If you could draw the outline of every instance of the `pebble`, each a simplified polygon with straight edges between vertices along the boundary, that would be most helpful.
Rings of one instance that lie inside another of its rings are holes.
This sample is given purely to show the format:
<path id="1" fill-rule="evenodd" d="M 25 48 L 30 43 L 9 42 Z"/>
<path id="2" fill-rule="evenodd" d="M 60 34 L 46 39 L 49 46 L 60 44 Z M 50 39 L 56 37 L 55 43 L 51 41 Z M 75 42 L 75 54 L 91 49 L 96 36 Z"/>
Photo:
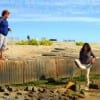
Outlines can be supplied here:
<path id="1" fill-rule="evenodd" d="M 24 90 L 24 91 L 28 91 L 28 85 Z"/>
<path id="2" fill-rule="evenodd" d="M 18 95 L 22 95 L 22 93 L 20 92 L 15 93 Z"/>
<path id="3" fill-rule="evenodd" d="M 46 92 L 46 89 L 44 88 L 39 88 L 38 91 L 42 93 Z"/>
<path id="4" fill-rule="evenodd" d="M 5 90 L 1 85 L 0 88 L 0 92 L 5 92 Z"/>
<path id="5" fill-rule="evenodd" d="M 32 90 L 32 92 L 37 92 L 38 90 L 38 88 L 37 87 L 33 87 Z"/>
<path id="6" fill-rule="evenodd" d="M 8 93 L 4 93 L 5 96 L 9 96 L 11 94 Z"/>
<path id="7" fill-rule="evenodd" d="M 16 96 L 15 95 L 15 99 L 18 99 L 20 97 Z"/>
<path id="8" fill-rule="evenodd" d="M 28 96 L 32 98 L 34 96 L 32 94 L 28 94 Z"/>
<path id="9" fill-rule="evenodd" d="M 9 92 L 13 92 L 13 91 L 12 87 L 8 86 L 7 89 Z"/>

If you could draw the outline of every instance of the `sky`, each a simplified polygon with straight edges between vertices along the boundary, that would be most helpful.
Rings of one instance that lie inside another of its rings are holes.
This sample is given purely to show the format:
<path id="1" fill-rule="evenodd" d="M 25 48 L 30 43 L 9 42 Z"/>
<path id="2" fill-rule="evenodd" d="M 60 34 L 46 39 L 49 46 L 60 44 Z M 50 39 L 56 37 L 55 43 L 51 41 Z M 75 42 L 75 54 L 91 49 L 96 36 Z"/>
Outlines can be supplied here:
<path id="1" fill-rule="evenodd" d="M 100 0 L 0 0 L 0 12 L 2 12 L 2 10 L 7 9 L 11 12 L 10 16 L 8 20 L 9 22 L 9 26 L 12 30 L 12 32 L 9 32 L 9 33 L 8 37 L 12 37 L 16 39 L 26 39 L 27 35 L 30 35 L 31 38 L 39 38 L 45 37 L 49 39 L 51 38 L 55 38 L 60 41 L 67 40 L 72 40 L 88 42 L 100 42 L 99 36 L 100 32 Z"/>

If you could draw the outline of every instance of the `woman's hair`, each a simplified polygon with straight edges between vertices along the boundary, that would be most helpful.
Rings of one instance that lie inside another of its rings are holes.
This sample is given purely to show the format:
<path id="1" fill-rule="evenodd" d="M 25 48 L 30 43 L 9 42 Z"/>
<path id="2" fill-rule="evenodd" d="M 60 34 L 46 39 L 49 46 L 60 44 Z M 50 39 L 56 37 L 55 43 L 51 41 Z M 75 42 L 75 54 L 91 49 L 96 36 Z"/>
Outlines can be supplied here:
<path id="1" fill-rule="evenodd" d="M 3 17 L 6 13 L 10 14 L 11 13 L 7 10 L 3 10 L 1 14 Z"/>
<path id="2" fill-rule="evenodd" d="M 84 43 L 83 47 L 82 47 L 81 51 L 84 52 L 84 48 L 87 47 L 88 50 L 86 51 L 89 52 L 91 51 L 91 47 L 90 47 L 89 43 Z"/>

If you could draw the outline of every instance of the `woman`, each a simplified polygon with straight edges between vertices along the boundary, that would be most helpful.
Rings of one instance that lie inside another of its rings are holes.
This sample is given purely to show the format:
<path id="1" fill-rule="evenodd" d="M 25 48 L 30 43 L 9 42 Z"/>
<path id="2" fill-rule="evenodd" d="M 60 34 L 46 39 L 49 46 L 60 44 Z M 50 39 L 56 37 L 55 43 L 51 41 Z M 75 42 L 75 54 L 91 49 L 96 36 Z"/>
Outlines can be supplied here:
<path id="1" fill-rule="evenodd" d="M 94 54 L 91 49 L 90 45 L 88 43 L 84 43 L 84 44 L 80 52 L 80 58 L 79 56 L 80 62 L 83 64 L 87 64 L 85 65 L 90 64 L 96 63 L 95 62 L 96 58 Z"/>

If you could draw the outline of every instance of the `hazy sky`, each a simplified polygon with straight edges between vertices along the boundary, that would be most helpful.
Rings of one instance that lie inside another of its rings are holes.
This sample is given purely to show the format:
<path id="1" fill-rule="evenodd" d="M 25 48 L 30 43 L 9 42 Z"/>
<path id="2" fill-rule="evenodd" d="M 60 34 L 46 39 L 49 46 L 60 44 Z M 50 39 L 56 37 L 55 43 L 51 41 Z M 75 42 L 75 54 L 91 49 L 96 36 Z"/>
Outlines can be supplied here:
<path id="1" fill-rule="evenodd" d="M 11 14 L 9 20 L 9 27 L 11 27 L 13 31 L 10 34 L 9 32 L 9 37 L 16 37 L 20 39 L 25 39 L 28 34 L 33 38 L 40 38 L 44 37 L 51 38 L 56 38 L 60 40 L 70 40 L 70 39 L 78 41 L 95 42 L 100 42 L 99 36 L 100 32 L 100 0 L 1 0 L 0 3 L 0 13 L 3 9 L 7 9 L 10 10 Z"/>

